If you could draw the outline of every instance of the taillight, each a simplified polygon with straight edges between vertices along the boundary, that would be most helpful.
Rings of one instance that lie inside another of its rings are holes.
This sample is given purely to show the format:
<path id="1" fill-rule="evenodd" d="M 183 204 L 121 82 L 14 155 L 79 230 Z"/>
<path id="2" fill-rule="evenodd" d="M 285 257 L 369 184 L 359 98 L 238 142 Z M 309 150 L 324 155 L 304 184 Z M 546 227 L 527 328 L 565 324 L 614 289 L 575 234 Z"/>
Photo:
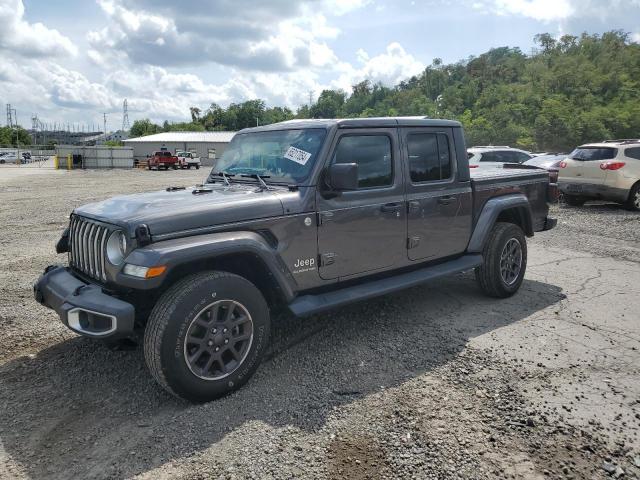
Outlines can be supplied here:
<path id="1" fill-rule="evenodd" d="M 480 166 L 478 165 L 469 165 L 469 168 L 477 168 Z"/>
<path id="2" fill-rule="evenodd" d="M 549 183 L 547 187 L 547 202 L 552 203 L 557 201 L 559 197 L 560 192 L 558 187 L 556 183 Z"/>
<path id="3" fill-rule="evenodd" d="M 603 170 L 617 170 L 625 166 L 626 162 L 605 162 L 600 164 L 600 168 Z"/>
<path id="4" fill-rule="evenodd" d="M 566 168 L 567 166 L 567 165 L 566 161 L 562 161 L 559 163 L 559 167 L 562 168 Z"/>

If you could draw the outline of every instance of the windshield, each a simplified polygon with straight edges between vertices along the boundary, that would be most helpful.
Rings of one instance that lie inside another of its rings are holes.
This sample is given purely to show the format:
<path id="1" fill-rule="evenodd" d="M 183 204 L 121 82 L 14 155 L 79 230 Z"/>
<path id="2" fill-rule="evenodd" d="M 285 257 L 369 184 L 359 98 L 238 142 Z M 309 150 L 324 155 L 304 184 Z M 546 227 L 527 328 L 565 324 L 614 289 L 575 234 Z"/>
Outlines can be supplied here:
<path id="1" fill-rule="evenodd" d="M 267 181 L 301 184 L 305 182 L 311 171 L 326 135 L 326 129 L 293 129 L 278 131 L 268 131 L 240 134 L 235 136 L 213 169 L 211 175 L 221 172 L 240 177 L 244 175 L 257 175 L 268 177 Z"/>
<path id="2" fill-rule="evenodd" d="M 569 158 L 576 160 L 588 161 L 593 160 L 603 160 L 612 159 L 616 156 L 617 152 L 617 148 L 599 147 L 581 147 L 576 149 L 570 154 Z"/>

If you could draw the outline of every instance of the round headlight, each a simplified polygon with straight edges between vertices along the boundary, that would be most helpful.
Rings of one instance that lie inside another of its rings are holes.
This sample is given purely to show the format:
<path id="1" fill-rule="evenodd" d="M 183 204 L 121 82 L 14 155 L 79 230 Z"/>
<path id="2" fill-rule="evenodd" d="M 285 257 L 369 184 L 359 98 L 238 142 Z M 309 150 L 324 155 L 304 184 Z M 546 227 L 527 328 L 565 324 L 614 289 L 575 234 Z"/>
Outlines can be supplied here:
<path id="1" fill-rule="evenodd" d="M 107 258 L 112 265 L 117 265 L 121 264 L 124 258 L 127 248 L 127 239 L 125 235 L 122 231 L 118 230 L 112 233 L 109 237 L 106 248 L 106 252 Z"/>

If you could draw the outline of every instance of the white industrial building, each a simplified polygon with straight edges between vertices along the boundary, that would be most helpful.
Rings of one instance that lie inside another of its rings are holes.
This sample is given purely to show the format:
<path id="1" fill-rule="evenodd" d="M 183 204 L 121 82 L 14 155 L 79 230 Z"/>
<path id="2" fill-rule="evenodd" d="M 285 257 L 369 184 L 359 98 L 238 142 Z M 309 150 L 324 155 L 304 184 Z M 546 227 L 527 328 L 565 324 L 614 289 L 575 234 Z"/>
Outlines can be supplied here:
<path id="1" fill-rule="evenodd" d="M 133 148 L 134 158 L 138 160 L 144 160 L 155 151 L 166 149 L 173 153 L 177 151 L 189 151 L 193 152 L 200 157 L 202 165 L 207 166 L 212 166 L 216 158 L 220 157 L 235 134 L 235 132 L 221 131 L 203 131 L 199 132 L 175 131 L 173 132 L 166 132 L 124 140 L 125 146 Z"/>

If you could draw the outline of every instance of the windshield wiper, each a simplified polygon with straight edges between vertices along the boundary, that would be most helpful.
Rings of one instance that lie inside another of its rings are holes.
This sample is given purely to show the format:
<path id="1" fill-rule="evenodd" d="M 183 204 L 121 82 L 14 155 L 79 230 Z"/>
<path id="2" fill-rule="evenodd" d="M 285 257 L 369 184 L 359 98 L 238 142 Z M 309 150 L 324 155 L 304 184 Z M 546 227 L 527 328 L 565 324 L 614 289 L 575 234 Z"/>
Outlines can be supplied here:
<path id="1" fill-rule="evenodd" d="M 242 177 L 250 178 L 254 178 L 258 180 L 261 184 L 263 190 L 272 190 L 264 180 L 264 178 L 269 178 L 271 177 L 267 175 L 251 174 L 243 174 Z"/>
<path id="2" fill-rule="evenodd" d="M 223 180 L 226 186 L 230 186 L 230 182 L 229 177 L 233 177 L 236 175 L 234 174 L 226 173 L 223 171 L 221 171 L 216 173 L 212 173 L 211 176 L 217 176 L 222 177 Z"/>

